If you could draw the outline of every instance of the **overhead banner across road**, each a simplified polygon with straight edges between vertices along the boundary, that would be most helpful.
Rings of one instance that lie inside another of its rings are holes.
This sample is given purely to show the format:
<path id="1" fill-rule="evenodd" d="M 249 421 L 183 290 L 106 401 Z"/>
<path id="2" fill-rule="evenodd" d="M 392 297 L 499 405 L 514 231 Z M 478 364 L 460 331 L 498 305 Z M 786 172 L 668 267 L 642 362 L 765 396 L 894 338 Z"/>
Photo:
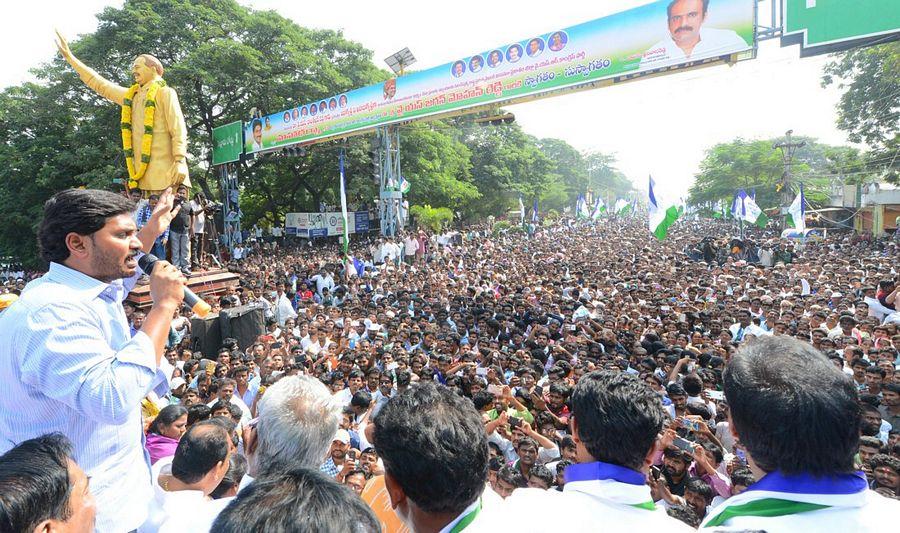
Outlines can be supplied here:
<path id="1" fill-rule="evenodd" d="M 710 0 L 705 12 L 703 0 L 659 1 L 578 25 L 534 36 L 443 65 L 305 104 L 257 119 L 245 125 L 245 151 L 251 153 L 337 136 L 409 119 L 502 102 L 610 78 L 740 54 L 755 49 L 755 0 Z"/>

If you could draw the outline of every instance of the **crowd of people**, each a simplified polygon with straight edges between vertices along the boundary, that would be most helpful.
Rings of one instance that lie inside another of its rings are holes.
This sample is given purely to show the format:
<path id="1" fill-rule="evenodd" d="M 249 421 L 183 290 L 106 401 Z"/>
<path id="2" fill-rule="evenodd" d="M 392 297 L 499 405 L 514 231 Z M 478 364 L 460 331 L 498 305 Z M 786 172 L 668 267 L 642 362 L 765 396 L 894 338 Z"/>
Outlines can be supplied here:
<path id="1" fill-rule="evenodd" d="M 0 420 L 0 531 L 33 531 L 45 524 L 74 524 L 72 531 L 90 530 L 96 508 L 98 529 L 113 531 L 501 531 L 686 530 L 690 529 L 791 531 L 812 529 L 882 531 L 900 515 L 900 299 L 900 253 L 896 240 L 860 240 L 839 232 L 820 242 L 786 243 L 772 230 L 749 230 L 760 247 L 733 247 L 734 227 L 723 221 L 679 220 L 662 243 L 651 238 L 641 217 L 609 218 L 595 224 L 563 220 L 529 232 L 474 226 L 451 236 L 418 232 L 391 239 L 362 237 L 353 241 L 344 259 L 336 243 L 255 243 L 229 266 L 240 274 L 240 284 L 213 302 L 214 311 L 252 303 L 263 308 L 267 330 L 248 346 L 226 337 L 214 359 L 192 349 L 189 319 L 175 311 L 163 349 L 165 384 L 141 397 L 142 445 L 149 464 L 149 483 L 139 524 L 115 524 L 109 487 L 82 482 L 113 463 L 83 460 L 82 435 L 6 433 L 15 417 Z M 126 303 L 122 309 L 134 336 L 145 330 L 148 315 Z M 109 413 L 109 424 L 134 423 L 128 414 Z M 74 392 L 63 400 L 77 413 L 81 396 Z M 14 363 L 0 351 L 0 377 Z M 0 412 L 25 405 L 0 399 Z M 28 379 L 14 394 L 30 394 Z"/>

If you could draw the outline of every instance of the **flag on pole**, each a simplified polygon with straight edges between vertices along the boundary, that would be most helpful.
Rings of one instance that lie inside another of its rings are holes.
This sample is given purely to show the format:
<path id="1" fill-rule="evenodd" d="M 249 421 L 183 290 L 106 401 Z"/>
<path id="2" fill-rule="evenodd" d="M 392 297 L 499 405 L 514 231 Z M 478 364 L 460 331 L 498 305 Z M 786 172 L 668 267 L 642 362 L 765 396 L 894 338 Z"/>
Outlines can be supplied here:
<path id="1" fill-rule="evenodd" d="M 578 200 L 576 206 L 576 217 L 582 219 L 589 219 L 591 216 L 590 209 L 583 195 L 579 195 Z"/>
<path id="2" fill-rule="evenodd" d="M 538 201 L 536 197 L 533 202 L 532 219 L 532 223 L 537 223 L 539 218 Z"/>
<path id="3" fill-rule="evenodd" d="M 788 209 L 788 214 L 786 220 L 788 225 L 800 231 L 806 230 L 805 223 L 806 204 L 803 187 L 801 183 L 799 192 Z"/>
<path id="4" fill-rule="evenodd" d="M 614 205 L 614 211 L 617 216 L 624 216 L 628 214 L 632 209 L 632 204 L 628 200 L 619 198 Z"/>
<path id="5" fill-rule="evenodd" d="M 667 234 L 668 229 L 678 218 L 680 214 L 678 207 L 674 202 L 667 201 L 661 197 L 655 189 L 655 182 L 651 176 L 649 179 L 648 202 L 648 223 L 650 232 L 659 240 L 664 240 Z"/>
<path id="6" fill-rule="evenodd" d="M 761 210 L 751 196 L 741 188 L 736 195 L 732 205 L 732 214 L 735 219 L 742 220 L 756 225 L 761 228 L 765 228 L 768 218 Z"/>
<path id="7" fill-rule="evenodd" d="M 409 192 L 410 188 L 410 183 L 401 175 L 399 178 L 399 190 L 402 194 L 406 194 Z"/>
<path id="8" fill-rule="evenodd" d="M 341 208 L 343 224 L 343 237 L 342 248 L 345 257 L 348 256 L 349 244 L 349 223 L 346 198 L 344 167 L 344 152 L 342 149 L 339 156 L 340 178 L 340 192 Z"/>
<path id="9" fill-rule="evenodd" d="M 598 196 L 597 198 L 591 214 L 591 217 L 593 221 L 599 220 L 600 217 L 608 211 L 602 199 Z"/>
<path id="10" fill-rule="evenodd" d="M 520 224 L 524 226 L 525 218 L 525 209 L 522 197 L 523 196 L 519 195 L 518 200 L 520 213 Z"/>

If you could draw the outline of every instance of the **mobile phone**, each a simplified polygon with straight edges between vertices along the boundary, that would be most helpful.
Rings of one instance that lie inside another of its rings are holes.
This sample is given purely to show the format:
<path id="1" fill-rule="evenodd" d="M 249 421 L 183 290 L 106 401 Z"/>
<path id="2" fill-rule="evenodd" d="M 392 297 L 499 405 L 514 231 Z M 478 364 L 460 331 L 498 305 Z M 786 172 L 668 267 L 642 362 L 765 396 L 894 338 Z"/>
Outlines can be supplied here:
<path id="1" fill-rule="evenodd" d="M 651 466 L 650 469 L 650 473 L 651 477 L 655 480 L 659 480 L 660 478 L 661 472 L 658 466 Z"/>
<path id="2" fill-rule="evenodd" d="M 683 451 L 693 455 L 693 447 L 691 442 L 685 439 L 680 437 L 676 437 L 673 441 L 674 445 Z"/>
<path id="3" fill-rule="evenodd" d="M 517 428 L 521 426 L 522 421 L 523 420 L 517 417 L 512 416 L 508 418 L 509 423 L 512 428 Z"/>
<path id="4" fill-rule="evenodd" d="M 478 367 L 480 368 L 476 368 L 476 375 L 481 376 L 486 376 L 488 372 L 488 368 L 482 367 Z"/>
<path id="5" fill-rule="evenodd" d="M 356 452 L 355 450 L 351 450 L 348 452 L 348 456 L 349 460 L 354 461 L 356 461 Z"/>
<path id="6" fill-rule="evenodd" d="M 489 384 L 487 388 L 489 392 L 495 396 L 502 396 L 503 392 L 503 387 L 499 385 L 491 384 Z"/>
<path id="7" fill-rule="evenodd" d="M 725 399 L 724 393 L 725 392 L 708 389 L 706 389 L 706 392 L 709 398 L 713 400 L 720 401 Z"/>
<path id="8" fill-rule="evenodd" d="M 278 342 L 276 342 L 271 345 L 272 350 L 273 349 L 277 349 L 282 348 L 283 344 L 284 343 Z"/>
<path id="9" fill-rule="evenodd" d="M 567 328 L 570 331 L 575 331 L 576 329 L 576 325 L 572 324 L 570 325 L 568 325 Z"/>
<path id="10" fill-rule="evenodd" d="M 542 397 L 543 393 L 543 388 L 540 386 L 535 386 L 534 391 L 535 394 Z"/>
<path id="11" fill-rule="evenodd" d="M 746 456 L 743 450 L 739 448 L 735 447 L 734 450 L 734 454 L 745 464 L 747 463 Z"/>
<path id="12" fill-rule="evenodd" d="M 214 374 L 216 367 L 216 363 L 214 362 L 208 362 L 206 366 L 205 370 L 207 374 L 211 375 Z"/>
<path id="13" fill-rule="evenodd" d="M 700 432 L 700 423 L 695 420 L 684 418 L 682 421 L 682 426 L 690 431 L 695 432 Z"/>

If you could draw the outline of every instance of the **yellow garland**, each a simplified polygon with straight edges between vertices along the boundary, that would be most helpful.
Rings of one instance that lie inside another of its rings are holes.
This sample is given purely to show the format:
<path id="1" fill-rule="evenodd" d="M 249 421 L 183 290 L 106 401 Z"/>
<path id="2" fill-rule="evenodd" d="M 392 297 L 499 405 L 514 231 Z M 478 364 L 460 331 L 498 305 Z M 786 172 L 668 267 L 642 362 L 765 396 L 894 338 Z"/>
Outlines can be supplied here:
<path id="1" fill-rule="evenodd" d="M 125 96 L 121 114 L 121 126 L 123 147 L 129 176 L 128 189 L 134 189 L 138 187 L 138 182 L 144 175 L 150 160 L 154 121 L 156 106 L 156 95 L 160 88 L 165 86 L 165 81 L 160 79 L 153 82 L 148 90 L 144 105 L 144 113 L 143 130 L 141 134 L 141 158 L 139 166 L 136 171 L 134 163 L 132 119 L 132 104 L 134 96 L 141 87 L 137 84 L 131 86 Z"/>

